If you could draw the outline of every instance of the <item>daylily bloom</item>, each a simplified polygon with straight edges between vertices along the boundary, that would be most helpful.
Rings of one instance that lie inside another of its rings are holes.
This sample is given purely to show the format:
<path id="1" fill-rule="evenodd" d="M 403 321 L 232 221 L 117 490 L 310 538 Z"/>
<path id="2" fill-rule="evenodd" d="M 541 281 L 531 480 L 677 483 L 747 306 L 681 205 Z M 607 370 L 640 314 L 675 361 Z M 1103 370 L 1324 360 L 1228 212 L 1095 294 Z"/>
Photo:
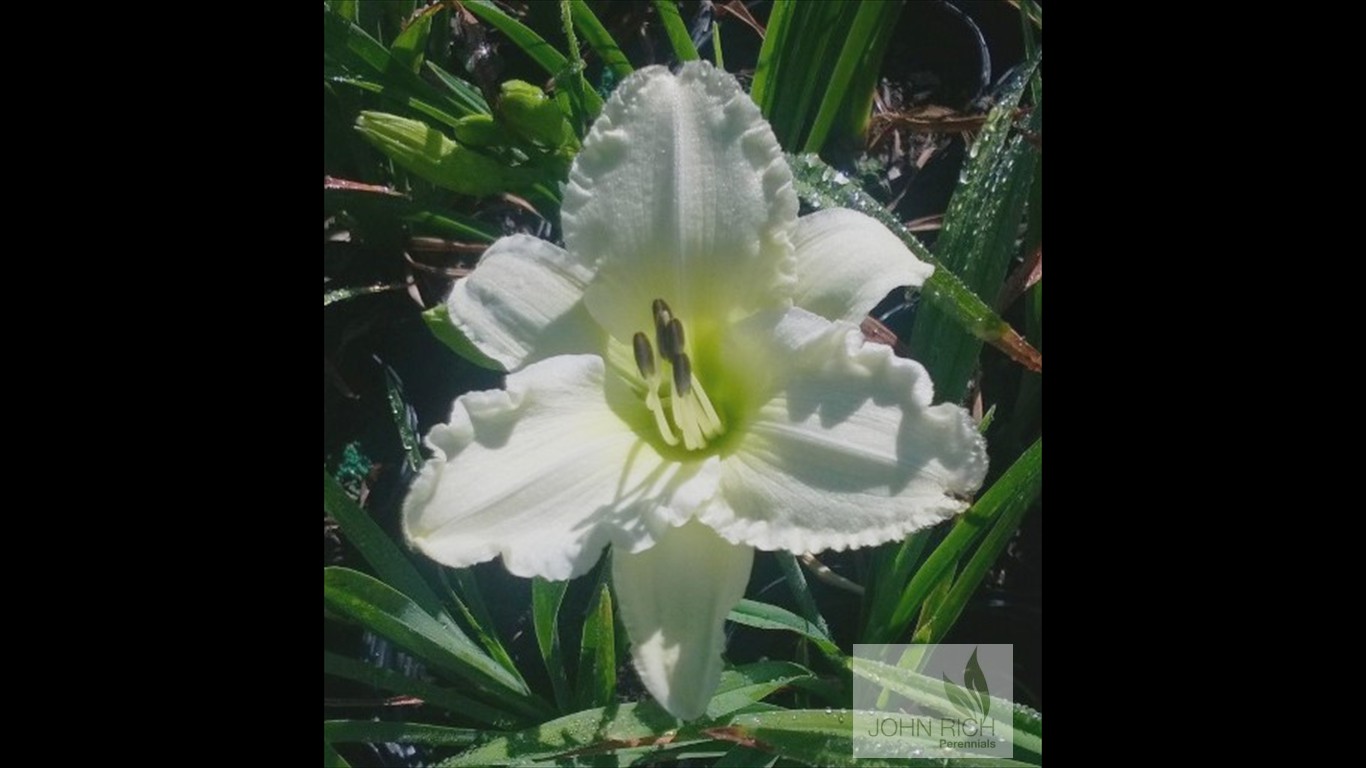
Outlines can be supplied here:
<path id="1" fill-rule="evenodd" d="M 500 557 L 513 575 L 561 580 L 585 574 L 611 544 L 613 584 L 637 671 L 654 698 L 684 720 L 701 716 L 720 679 L 724 619 L 745 592 L 755 549 L 803 552 L 869 546 L 895 540 L 961 512 L 987 472 L 986 448 L 967 412 L 953 404 L 932 405 L 932 383 L 923 367 L 863 338 L 856 324 L 890 289 L 921 284 L 932 271 L 881 225 L 860 213 L 830 208 L 800 219 L 791 175 L 770 127 L 733 77 L 703 62 L 690 62 L 675 76 L 662 66 L 641 69 L 623 81 L 592 128 L 570 172 L 561 213 L 565 249 L 525 235 L 503 238 L 490 247 L 470 276 L 456 283 L 447 305 L 453 321 L 475 346 L 508 369 L 505 390 L 468 393 L 456 400 L 449 424 L 434 427 L 426 439 L 432 453 L 404 504 L 404 526 L 411 543 L 437 561 L 459 568 Z"/>

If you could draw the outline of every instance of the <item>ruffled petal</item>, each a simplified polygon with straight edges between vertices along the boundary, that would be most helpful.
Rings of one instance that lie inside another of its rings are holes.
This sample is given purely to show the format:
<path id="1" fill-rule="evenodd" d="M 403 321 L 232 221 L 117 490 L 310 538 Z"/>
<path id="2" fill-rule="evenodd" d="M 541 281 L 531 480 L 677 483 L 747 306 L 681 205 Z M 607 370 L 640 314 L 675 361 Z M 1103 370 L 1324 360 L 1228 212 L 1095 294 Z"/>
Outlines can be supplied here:
<path id="1" fill-rule="evenodd" d="M 624 80 L 607 103 L 574 162 L 564 196 L 561 221 L 568 250 L 595 259 L 596 277 L 585 298 L 592 314 L 615 338 L 628 343 L 634 332 L 652 328 L 651 301 L 663 297 L 690 330 L 722 326 L 762 308 L 788 306 L 794 281 L 791 238 L 798 207 L 790 173 L 772 129 L 733 77 L 704 62 L 688 62 L 677 76 L 660 66 L 642 68 Z"/>
<path id="2" fill-rule="evenodd" d="M 506 390 L 469 393 L 456 400 L 450 423 L 433 428 L 426 440 L 433 452 L 404 503 L 404 529 L 409 540 L 429 557 L 452 567 L 463 567 L 501 556 L 508 570 L 517 576 L 564 580 L 589 571 L 608 542 L 630 552 L 653 545 L 657 537 L 713 498 L 719 481 L 719 460 L 667 461 L 634 430 L 640 425 L 618 415 L 636 397 L 613 377 L 605 377 L 603 359 L 589 355 L 554 357 L 507 376 Z"/>
<path id="3" fill-rule="evenodd" d="M 486 251 L 470 275 L 456 283 L 447 301 L 451 320 L 479 350 L 512 371 L 534 361 L 560 354 L 592 353 L 601 350 L 602 332 L 583 306 L 584 289 L 594 274 L 590 265 L 552 244 L 523 234 L 500 239 Z"/>
<path id="4" fill-rule="evenodd" d="M 831 323 L 796 307 L 782 315 L 757 316 L 738 328 L 729 354 L 736 365 L 746 365 L 764 376 L 750 387 L 761 391 L 724 458 L 719 497 L 700 513 L 700 519 L 729 541 L 766 550 L 813 551 L 871 546 L 898 539 L 961 512 L 968 504 L 961 497 L 978 490 L 988 469 L 985 443 L 965 409 L 952 404 L 931 405 L 934 390 L 925 369 L 919 363 L 894 356 L 887 346 L 865 341 L 857 328 L 847 323 Z"/>
<path id="5" fill-rule="evenodd" d="M 916 258 L 898 237 L 873 218 L 853 210 L 834 208 L 819 211 L 799 219 L 794 239 L 798 280 L 794 295 L 795 305 L 830 320 L 845 320 L 858 323 L 892 290 L 901 286 L 919 287 L 933 273 L 934 267 Z"/>
<path id="6" fill-rule="evenodd" d="M 702 715 L 720 680 L 724 642 L 723 625 L 726 617 L 743 596 L 750 577 L 754 549 L 730 544 L 694 520 L 666 533 L 654 547 L 638 554 L 613 553 L 613 585 L 618 598 L 622 620 L 631 641 L 633 662 L 647 689 L 664 708 L 681 719 L 690 720 Z"/>

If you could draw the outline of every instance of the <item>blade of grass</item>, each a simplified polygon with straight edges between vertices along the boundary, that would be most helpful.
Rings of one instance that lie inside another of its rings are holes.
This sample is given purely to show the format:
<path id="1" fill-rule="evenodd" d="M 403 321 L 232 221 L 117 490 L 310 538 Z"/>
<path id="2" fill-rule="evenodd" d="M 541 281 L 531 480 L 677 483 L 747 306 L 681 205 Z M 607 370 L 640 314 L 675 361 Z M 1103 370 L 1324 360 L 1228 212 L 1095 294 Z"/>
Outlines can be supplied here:
<path id="1" fill-rule="evenodd" d="M 434 4 L 421 13 L 406 26 L 395 39 L 390 48 L 390 55 L 399 64 L 415 74 L 420 74 L 425 58 L 425 50 L 432 26 L 432 21 L 436 13 L 444 10 L 444 5 Z"/>
<path id="2" fill-rule="evenodd" d="M 467 746 L 483 735 L 481 731 L 467 728 L 457 728 L 419 723 L 373 721 L 365 720 L 332 720 L 324 722 L 324 738 L 331 743 L 388 743 L 417 744 L 433 746 Z"/>
<path id="3" fill-rule="evenodd" d="M 459 677 L 485 693 L 494 700 L 518 713 L 537 716 L 547 708 L 522 684 L 480 649 L 461 630 L 441 624 L 401 593 L 363 573 L 340 567 L 324 568 L 324 607 L 338 615 L 362 625 L 383 636 L 437 668 Z"/>
<path id="4" fill-rule="evenodd" d="M 725 728 L 711 728 L 704 731 L 713 737 L 748 745 L 753 745 L 802 764 L 826 766 L 837 768 L 880 768 L 910 764 L 904 759 L 855 758 L 852 713 L 845 711 L 812 710 L 788 710 L 736 715 Z M 934 761 L 934 765 L 982 768 L 1022 768 L 1030 764 L 1003 758 L 968 757 Z M 938 748 L 939 742 L 925 737 L 923 747 Z M 898 740 L 914 743 L 915 737 L 903 734 Z M 899 713 L 885 713 L 889 717 L 897 717 Z"/>
<path id="5" fill-rule="evenodd" d="M 935 251 L 942 263 L 962 280 L 967 289 L 978 295 L 997 296 L 1016 251 L 1017 237 L 1040 154 L 1019 135 L 1011 136 L 1017 104 L 1037 64 L 1037 58 L 1023 68 L 1009 84 L 970 150 L 968 159 L 946 213 Z M 921 308 L 907 343 L 914 357 L 926 367 L 935 383 L 936 402 L 958 402 L 965 394 L 980 355 L 981 339 L 964 329 L 959 321 L 936 305 Z M 1026 127 L 1034 125 L 1039 112 L 1037 104 Z"/>
<path id="6" fill-rule="evenodd" d="M 865 2 L 860 3 L 830 79 L 826 82 L 825 91 L 811 129 L 803 146 L 803 152 L 819 152 L 824 146 L 831 129 L 835 125 L 842 103 L 851 96 L 849 88 L 857 66 L 864 61 L 864 54 L 870 49 L 870 44 L 878 35 L 878 30 L 884 27 L 895 28 L 895 21 L 901 11 L 901 3 L 891 2 Z"/>
<path id="7" fill-rule="evenodd" d="M 660 18 L 676 57 L 681 62 L 698 60 L 699 56 L 674 0 L 653 0 L 653 4 Z"/>
<path id="8" fill-rule="evenodd" d="M 407 403 L 401 379 L 388 365 L 383 365 L 386 383 L 386 391 L 390 414 L 395 426 L 409 468 L 415 472 L 421 469 L 423 459 L 419 448 L 420 442 L 415 432 L 415 420 Z"/>
<path id="9" fill-rule="evenodd" d="M 1037 493 L 1041 460 L 1041 441 L 1036 441 L 1035 445 L 1015 462 L 969 510 L 956 520 L 950 532 L 916 572 L 899 599 L 895 612 L 887 623 L 888 631 L 881 637 L 892 638 L 899 636 L 916 610 L 922 606 L 934 587 L 966 553 L 970 546 L 1005 514 L 1012 511 L 1018 494 L 1032 491 Z"/>
<path id="10" fill-rule="evenodd" d="M 584 622 L 577 671 L 577 706 L 581 709 L 606 706 L 615 698 L 617 674 L 616 665 L 613 608 L 610 590 L 606 584 L 600 584 L 597 595 Z"/>
<path id="11" fill-rule="evenodd" d="M 779 53 L 789 37 L 796 4 L 790 0 L 774 0 L 763 41 L 760 50 L 751 89 L 751 96 L 766 117 L 772 119 L 773 100 L 776 89 L 772 84 L 778 82 L 779 70 L 783 60 Z"/>
<path id="12" fill-rule="evenodd" d="M 991 566 L 999 557 L 1027 511 L 1040 494 L 1042 486 L 1042 445 L 1039 437 L 975 506 L 980 506 L 996 519 L 983 541 L 963 568 L 961 573 L 942 602 L 916 632 L 912 639 L 913 643 L 938 643 L 953 625 Z"/>
<path id="13" fill-rule="evenodd" d="M 477 112 L 468 105 L 446 96 L 395 60 L 382 45 L 358 26 L 325 9 L 324 14 L 324 60 L 330 59 L 349 73 L 344 77 L 334 78 L 334 82 L 342 82 L 374 92 L 427 116 L 453 126 L 459 118 Z"/>
<path id="14" fill-rule="evenodd" d="M 435 592 L 403 552 L 370 516 L 355 503 L 342 487 L 331 475 L 324 471 L 324 507 L 327 514 L 337 521 L 343 533 L 379 577 L 393 588 L 404 594 L 425 612 L 451 629 L 459 631 Z"/>
<path id="15" fill-rule="evenodd" d="M 569 581 L 550 581 L 537 577 L 532 584 L 533 623 L 539 649 L 551 681 L 555 700 L 560 712 L 568 711 L 571 707 L 571 697 L 566 676 L 558 629 L 558 616 L 564 595 L 568 587 Z"/>
<path id="16" fill-rule="evenodd" d="M 467 239 L 490 244 L 498 239 L 497 231 L 487 224 L 463 217 L 439 214 L 429 211 L 417 211 L 403 216 L 403 220 L 422 228 L 426 232 L 462 239 Z"/>
<path id="17" fill-rule="evenodd" d="M 819 628 L 822 634 L 828 637 L 830 633 L 828 625 L 821 614 L 807 583 L 803 572 L 795 556 L 791 552 L 779 551 L 774 553 L 788 587 L 792 593 L 804 617 Z"/>
<path id="18" fill-rule="evenodd" d="M 443 569 L 438 570 L 438 577 L 481 644 L 494 659 L 525 685 L 525 680 L 502 644 L 497 634 L 496 626 L 484 602 L 473 570 L 468 568 L 458 569 Z M 455 574 L 459 591 L 452 589 L 447 579 L 447 572 Z"/>
<path id="19" fill-rule="evenodd" d="M 370 686 L 376 689 L 393 693 L 414 696 L 423 700 L 425 704 L 443 709 L 452 715 L 484 723 L 499 729 L 513 728 L 525 723 L 527 719 L 472 699 L 450 689 L 391 670 L 381 668 L 361 661 L 324 651 L 324 673 Z"/>
<path id="20" fill-rule="evenodd" d="M 943 681 L 905 668 L 857 655 L 849 658 L 847 668 L 855 675 L 875 683 L 916 703 L 943 712 L 954 712 L 954 704 L 946 697 Z M 1035 711 L 1025 706 L 994 696 L 990 698 L 992 712 L 1010 710 L 1016 746 L 1023 747 L 1036 754 L 1041 754 L 1041 719 Z"/>
<path id="21" fill-rule="evenodd" d="M 837 63 L 842 41 L 846 38 L 859 8 L 856 3 L 802 3 L 797 6 L 785 42 L 778 52 L 782 87 L 775 89 L 772 113 L 769 118 L 783 147 L 792 148 L 801 146 L 814 119 L 816 110 L 829 90 L 827 86 Z"/>
<path id="22" fill-rule="evenodd" d="M 572 0 L 571 7 L 573 23 L 588 44 L 598 55 L 607 67 L 621 79 L 633 72 L 633 67 L 616 42 L 584 0 Z"/>
<path id="23" fill-rule="evenodd" d="M 516 733 L 496 738 L 444 762 L 442 766 L 481 766 L 524 765 L 557 757 L 612 750 L 651 743 L 668 736 L 671 746 L 706 739 L 700 730 L 710 723 L 727 719 L 733 714 L 785 687 L 815 678 L 807 669 L 785 662 L 761 662 L 724 670 L 716 695 L 709 703 L 705 716 L 687 725 L 665 711 L 656 702 L 630 703 L 577 712 Z"/>
<path id="24" fill-rule="evenodd" d="M 399 292 L 405 290 L 406 286 L 401 283 L 388 283 L 365 286 L 351 286 L 324 292 L 324 307 L 361 296 L 389 292 Z"/>
<path id="25" fill-rule="evenodd" d="M 876 219 L 900 238 L 917 258 L 937 267 L 922 288 L 922 294 L 927 304 L 934 305 L 977 338 L 990 343 L 1030 370 L 1041 371 L 1041 356 L 985 302 L 969 288 L 890 213 L 845 176 L 812 154 L 788 155 L 788 161 L 794 176 L 794 186 L 800 197 L 816 208 L 843 207 L 858 211 Z"/>
<path id="26" fill-rule="evenodd" d="M 777 629 L 795 632 L 810 640 L 827 656 L 838 657 L 842 655 L 838 647 L 820 627 L 809 621 L 780 607 L 743 598 L 728 616 L 729 620 L 744 625 L 762 629 Z"/>
<path id="27" fill-rule="evenodd" d="M 426 67 L 451 93 L 452 98 L 470 110 L 470 114 L 491 114 L 491 110 L 483 96 L 477 88 L 468 82 L 451 74 L 433 62 L 427 61 Z"/>
<path id="28" fill-rule="evenodd" d="M 875 642 L 887 642 L 886 627 L 903 589 L 919 564 L 934 533 L 934 529 L 925 529 L 913 534 L 899 544 L 891 545 L 890 551 L 874 563 L 872 576 L 867 581 L 873 587 L 872 600 L 863 636 L 871 639 Z"/>
<path id="29" fill-rule="evenodd" d="M 724 60 L 721 37 L 721 24 L 717 21 L 713 21 L 712 26 L 712 42 L 714 54 L 714 64 L 716 68 L 724 71 L 725 67 Z"/>

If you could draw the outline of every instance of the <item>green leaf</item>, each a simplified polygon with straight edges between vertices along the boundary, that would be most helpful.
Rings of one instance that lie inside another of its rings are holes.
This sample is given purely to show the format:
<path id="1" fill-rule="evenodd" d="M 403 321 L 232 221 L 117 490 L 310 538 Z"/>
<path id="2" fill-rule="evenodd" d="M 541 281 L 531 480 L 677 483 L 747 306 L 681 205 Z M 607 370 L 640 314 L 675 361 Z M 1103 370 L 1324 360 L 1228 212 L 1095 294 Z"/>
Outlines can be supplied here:
<path id="1" fill-rule="evenodd" d="M 536 576 L 532 583 L 533 624 L 540 651 L 550 677 L 556 702 L 561 712 L 570 709 L 570 696 L 560 644 L 558 626 L 558 615 L 569 581 L 549 581 Z"/>
<path id="2" fill-rule="evenodd" d="M 414 211 L 403 216 L 403 220 L 415 225 L 417 229 L 440 236 L 467 239 L 485 243 L 491 243 L 497 240 L 499 236 L 496 230 L 486 223 L 462 216 L 440 214 L 429 211 Z"/>
<path id="3" fill-rule="evenodd" d="M 991 566 L 999 557 L 1030 507 L 1040 494 L 1042 485 L 1042 443 L 1039 437 L 978 501 L 969 512 L 994 521 L 982 543 L 963 567 L 948 595 L 927 622 L 923 623 L 912 638 L 913 643 L 930 643 L 940 641 L 956 621 Z"/>
<path id="4" fill-rule="evenodd" d="M 751 97 L 760 108 L 766 118 L 772 119 L 773 96 L 776 90 L 772 84 L 777 82 L 778 68 L 782 60 L 779 54 L 780 49 L 788 41 L 796 4 L 790 0 L 774 0 L 765 35 L 760 51 L 751 88 Z"/>
<path id="5" fill-rule="evenodd" d="M 673 732 L 672 745 L 706 739 L 700 730 L 711 722 L 720 721 L 788 685 L 813 678 L 809 671 L 796 665 L 780 662 L 762 662 L 724 670 L 716 695 L 709 704 L 704 718 L 686 725 L 653 702 L 621 704 L 571 714 L 520 732 L 497 738 L 444 762 L 442 766 L 481 766 L 522 765 L 572 753 L 613 750 L 654 740 Z"/>
<path id="6" fill-rule="evenodd" d="M 653 0 L 653 4 L 660 18 L 676 57 L 681 62 L 698 60 L 699 56 L 686 27 L 679 13 L 676 3 L 672 0 Z"/>
<path id="7" fill-rule="evenodd" d="M 337 615 L 356 622 L 387 638 L 433 666 L 465 680 L 494 700 L 518 713 L 536 716 L 545 708 L 523 684 L 487 655 L 462 632 L 453 626 L 443 625 L 405 596 L 385 584 L 357 571 L 338 567 L 324 568 L 324 590 L 325 608 Z"/>
<path id="8" fill-rule="evenodd" d="M 479 114 L 490 114 L 491 110 L 480 91 L 473 85 L 467 81 L 453 75 L 429 60 L 425 66 L 437 78 L 439 82 L 449 90 L 452 98 L 458 103 L 462 104 L 468 111 L 468 115 Z"/>
<path id="9" fill-rule="evenodd" d="M 619 78 L 623 78 L 632 73 L 633 68 L 629 61 L 608 31 L 594 14 L 584 0 L 571 0 L 571 12 L 574 25 L 589 45 L 602 59 L 605 65 Z"/>
<path id="10" fill-rule="evenodd" d="M 331 78 L 333 82 L 344 83 L 377 93 L 388 99 L 452 126 L 461 117 L 479 111 L 467 103 L 453 99 L 423 80 L 390 55 L 383 45 L 353 23 L 325 9 L 324 14 L 324 59 L 345 71 L 346 75 Z"/>
<path id="11" fill-rule="evenodd" d="M 324 508 L 328 515 L 338 522 L 344 535 L 381 579 L 406 596 L 430 616 L 453 628 L 454 623 L 435 592 L 403 552 L 369 515 L 356 504 L 336 480 L 324 470 Z"/>
<path id="12" fill-rule="evenodd" d="M 460 569 L 449 569 L 455 576 L 459 591 L 452 590 L 446 580 L 446 568 L 438 572 L 443 584 L 447 587 L 463 617 L 474 632 L 481 645 L 488 651 L 490 655 L 514 676 L 525 682 L 516 666 L 504 648 L 496 632 L 496 625 L 493 621 L 482 598 L 474 571 L 468 567 Z"/>
<path id="13" fill-rule="evenodd" d="M 450 320 L 448 309 L 444 303 L 423 311 L 422 316 L 429 329 L 436 337 L 461 357 L 478 366 L 495 371 L 504 371 L 503 366 L 480 351 Z"/>
<path id="14" fill-rule="evenodd" d="M 406 286 L 400 283 L 388 283 L 363 286 L 350 286 L 324 292 L 324 307 L 361 296 L 389 292 L 396 292 L 405 290 Z"/>
<path id="15" fill-rule="evenodd" d="M 824 636 L 829 636 L 830 630 L 818 607 L 806 581 L 805 576 L 796 558 L 791 552 L 779 551 L 774 554 L 788 586 L 805 618 L 816 625 Z"/>
<path id="16" fill-rule="evenodd" d="M 430 9 L 417 17 L 399 34 L 390 47 L 390 53 L 394 60 L 415 74 L 420 74 L 423 65 L 426 45 L 431 31 L 432 21 L 435 12 L 441 10 L 441 5 L 433 5 Z"/>
<path id="17" fill-rule="evenodd" d="M 868 580 L 872 597 L 872 601 L 864 635 L 873 642 L 889 642 L 895 635 L 891 632 L 890 621 L 903 589 L 920 563 L 930 539 L 935 535 L 936 528 L 929 528 L 913 533 L 903 541 L 875 553 L 872 577 Z"/>
<path id="18" fill-rule="evenodd" d="M 1040 153 L 1012 129 L 1019 100 L 1037 64 L 1037 58 L 1019 72 L 1010 83 L 973 144 L 946 214 L 935 252 L 944 266 L 960 278 L 966 288 L 978 295 L 998 295 L 1007 270 L 1016 253 L 1016 242 Z M 938 305 L 921 308 L 907 343 L 914 357 L 924 365 L 935 382 L 936 402 L 958 402 L 963 398 L 980 356 L 981 339 Z M 1037 105 L 1026 128 L 1036 124 L 1040 111 Z"/>
<path id="19" fill-rule="evenodd" d="M 891 32 L 895 27 L 903 6 L 902 2 L 860 2 L 830 79 L 826 81 L 825 92 L 803 148 L 803 152 L 818 152 L 825 146 L 826 140 L 839 115 L 841 105 L 851 100 L 860 103 L 871 99 L 875 80 L 864 79 L 868 91 L 866 100 L 862 94 L 850 93 L 850 85 L 860 64 L 874 72 L 879 70 L 880 59 L 870 62 L 865 59 L 870 51 L 885 50 Z"/>
<path id="20" fill-rule="evenodd" d="M 615 649 L 614 620 L 611 594 L 607 584 L 601 584 L 583 626 L 577 674 L 577 693 L 576 700 L 580 708 L 603 707 L 615 698 L 617 675 Z"/>
<path id="21" fill-rule="evenodd" d="M 803 710 L 780 710 L 736 715 L 725 729 L 709 729 L 710 735 L 755 746 L 801 764 L 839 768 L 882 768 L 915 764 L 904 759 L 853 758 L 853 715 L 847 711 Z M 934 761 L 939 766 L 1022 768 L 1029 764 L 1013 760 L 994 758 L 964 758 Z M 926 746 L 937 746 L 937 742 L 931 743 Z"/>
<path id="22" fill-rule="evenodd" d="M 370 686 L 376 689 L 419 698 L 427 705 L 443 709 L 451 715 L 484 723 L 500 729 L 513 728 L 526 723 L 527 717 L 518 716 L 469 698 L 448 688 L 391 670 L 381 668 L 368 663 L 324 651 L 324 673 Z"/>
<path id="23" fill-rule="evenodd" d="M 849 659 L 848 666 L 852 673 L 909 699 L 917 704 L 944 713 L 952 713 L 955 704 L 946 695 L 944 682 L 908 669 L 857 656 Z M 1041 719 L 1035 711 L 1029 708 L 998 697 L 990 697 L 990 706 L 998 712 L 1010 711 L 1014 735 L 1015 746 L 1042 756 Z"/>
<path id="24" fill-rule="evenodd" d="M 412 471 L 419 471 L 423 464 L 423 459 L 419 448 L 420 443 L 409 417 L 409 410 L 404 393 L 401 379 L 388 365 L 384 365 L 387 398 L 391 417 L 393 421 L 409 467 Z"/>
<path id="25" fill-rule="evenodd" d="M 386 722 L 363 720 L 333 720 L 324 722 L 324 735 L 326 740 L 332 743 L 390 743 L 419 744 L 433 746 L 465 746 L 471 744 L 481 735 L 481 731 L 464 728 L 455 728 L 420 723 Z"/>
<path id="26" fill-rule="evenodd" d="M 737 623 L 761 629 L 776 629 L 793 631 L 809 639 L 821 650 L 828 655 L 839 657 L 841 653 L 835 643 L 815 624 L 780 607 L 743 598 L 730 613 L 728 619 Z"/>

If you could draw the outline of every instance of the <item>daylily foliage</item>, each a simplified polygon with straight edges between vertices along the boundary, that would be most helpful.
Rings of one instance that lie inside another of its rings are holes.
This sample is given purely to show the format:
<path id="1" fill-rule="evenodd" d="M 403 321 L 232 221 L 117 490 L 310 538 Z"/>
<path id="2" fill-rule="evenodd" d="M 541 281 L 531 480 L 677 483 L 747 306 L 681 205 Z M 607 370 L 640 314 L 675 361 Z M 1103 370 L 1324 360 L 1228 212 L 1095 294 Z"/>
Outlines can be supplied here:
<path id="1" fill-rule="evenodd" d="M 500 556 L 516 576 L 569 579 L 589 571 L 610 543 L 615 592 L 636 668 L 649 691 L 673 714 L 688 720 L 702 715 L 722 673 L 723 619 L 745 593 L 755 549 L 802 552 L 878 545 L 953 516 L 985 479 L 986 447 L 965 410 L 953 404 L 932 405 L 932 385 L 923 367 L 863 338 L 856 324 L 890 289 L 921 284 L 932 271 L 880 224 L 858 212 L 830 208 L 800 219 L 790 173 L 768 123 L 732 77 L 704 62 L 689 62 L 677 76 L 656 65 L 631 74 L 608 101 L 573 163 L 561 213 L 565 249 L 525 235 L 505 238 L 491 246 L 470 276 L 457 283 L 447 303 L 452 321 L 479 350 L 508 369 L 505 390 L 469 393 L 456 400 L 450 421 L 427 435 L 432 454 L 404 504 L 407 537 L 430 558 L 460 568 Z"/>

